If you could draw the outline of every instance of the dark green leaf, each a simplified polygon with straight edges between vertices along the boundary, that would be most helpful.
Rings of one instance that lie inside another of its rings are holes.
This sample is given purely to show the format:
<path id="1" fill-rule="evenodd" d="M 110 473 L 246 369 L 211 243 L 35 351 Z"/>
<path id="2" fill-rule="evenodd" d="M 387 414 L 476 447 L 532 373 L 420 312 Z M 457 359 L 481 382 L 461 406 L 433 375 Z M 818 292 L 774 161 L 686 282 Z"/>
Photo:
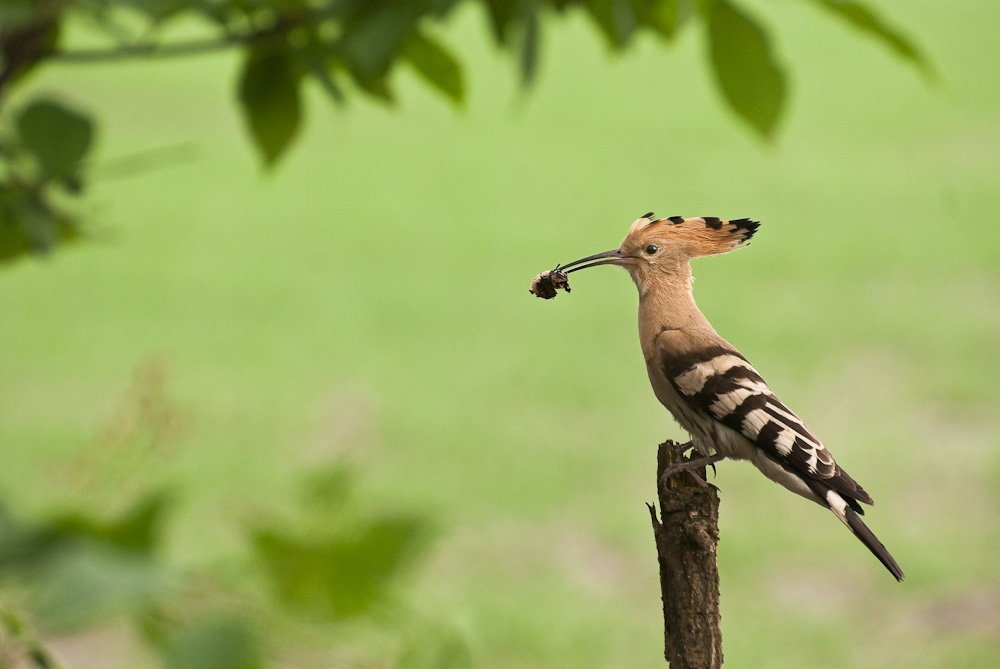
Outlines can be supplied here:
<path id="1" fill-rule="evenodd" d="M 17 521 L 0 508 L 0 568 L 29 569 L 36 567 L 79 544 L 95 545 L 108 549 L 148 555 L 153 552 L 158 538 L 158 531 L 165 508 L 166 496 L 161 493 L 154 493 L 143 499 L 120 518 L 109 522 L 104 522 L 87 515 L 72 513 L 59 516 L 48 522 L 29 525 Z"/>
<path id="2" fill-rule="evenodd" d="M 507 45 L 511 37 L 510 27 L 515 23 L 515 18 L 519 16 L 523 9 L 522 0 L 485 0 L 492 30 L 494 37 L 498 44 Z"/>
<path id="3" fill-rule="evenodd" d="M 636 13 L 639 22 L 650 27 L 662 36 L 669 39 L 675 36 L 681 23 L 681 17 L 678 6 L 678 0 L 633 0 Z"/>
<path id="4" fill-rule="evenodd" d="M 344 93 L 334 80 L 329 66 L 326 61 L 329 55 L 329 49 L 323 41 L 313 34 L 306 45 L 296 49 L 296 53 L 308 72 L 320 85 L 335 103 L 343 103 L 345 99 Z"/>
<path id="5" fill-rule="evenodd" d="M 384 102 L 391 103 L 394 97 L 388 83 L 388 75 L 409 35 L 415 28 L 420 15 L 416 7 L 389 4 L 374 11 L 361 11 L 359 16 L 353 18 L 344 25 L 344 34 L 337 46 L 338 55 L 345 61 L 352 77 L 361 89 Z"/>
<path id="6" fill-rule="evenodd" d="M 402 52 L 403 58 L 430 84 L 455 103 L 461 103 L 464 98 L 464 88 L 461 69 L 456 59 L 438 43 L 418 31 L 414 31 L 407 39 Z"/>
<path id="7" fill-rule="evenodd" d="M 166 669 L 262 669 L 264 665 L 256 634 L 252 626 L 244 619 L 228 617 L 221 617 L 213 619 L 202 620 L 180 633 L 166 649 Z"/>
<path id="8" fill-rule="evenodd" d="M 93 134 L 92 122 L 88 117 L 51 100 L 36 100 L 22 110 L 17 119 L 17 126 L 22 144 L 36 159 L 46 179 L 63 179 L 75 175 L 81 167 L 81 162 L 91 145 Z"/>
<path id="9" fill-rule="evenodd" d="M 367 614 L 389 594 L 390 587 L 403 570 L 412 562 L 426 535 L 425 524 L 417 518 L 380 518 L 355 535 L 324 541 L 308 541 L 295 538 L 274 530 L 263 530 L 256 533 L 254 543 L 265 564 L 282 603 L 302 613 L 319 617 L 337 619 Z"/>
<path id="10" fill-rule="evenodd" d="M 395 96 L 389 84 L 387 76 L 383 76 L 369 79 L 360 78 L 355 75 L 354 80 L 362 90 L 385 104 L 390 105 L 395 102 Z"/>
<path id="11" fill-rule="evenodd" d="M 297 133 L 301 121 L 300 72 L 288 46 L 281 41 L 253 44 L 247 49 L 239 84 L 239 100 L 253 139 L 264 161 L 265 166 L 271 167 L 288 147 Z"/>
<path id="12" fill-rule="evenodd" d="M 635 12 L 629 0 L 586 0 L 587 9 L 590 14 L 611 46 L 616 49 L 621 49 L 626 45 L 637 27 L 637 21 Z"/>
<path id="13" fill-rule="evenodd" d="M 782 110 L 785 96 L 785 78 L 771 51 L 766 32 L 727 0 L 711 0 L 703 4 L 708 26 L 710 58 L 720 88 L 729 105 L 765 137 L 773 137 Z"/>
<path id="14" fill-rule="evenodd" d="M 14 185 L 0 182 L 0 262 L 6 262 L 27 254 L 43 255 L 49 252 L 56 244 L 77 239 L 81 234 L 78 222 L 65 214 L 54 210 L 43 198 L 43 193 L 21 184 Z"/>
<path id="15" fill-rule="evenodd" d="M 83 536 L 124 549 L 150 554 L 154 549 L 158 536 L 158 531 L 166 505 L 166 496 L 158 492 L 149 495 L 140 501 L 120 518 L 108 523 L 98 522 L 91 518 L 74 514 L 60 518 L 53 522 L 52 527 L 57 532 Z"/>
<path id="16" fill-rule="evenodd" d="M 404 5 L 391 5 L 380 10 L 362 17 L 348 24 L 340 44 L 341 52 L 348 61 L 352 74 L 361 83 L 382 79 L 387 74 L 408 36 L 415 28 L 419 15 L 415 9 Z"/>
<path id="17" fill-rule="evenodd" d="M 34 576 L 33 609 L 47 627 L 55 629 L 72 629 L 95 624 L 120 615 L 130 615 L 149 607 L 166 593 L 166 578 L 151 558 L 139 554 L 92 543 L 64 544 Z"/>
<path id="18" fill-rule="evenodd" d="M 147 550 L 152 541 L 154 521 L 162 506 L 162 495 L 150 495 L 122 518 L 111 523 L 102 523 L 83 515 L 74 513 L 49 522 L 29 523 L 19 522 L 0 508 L 0 565 L 5 575 L 31 586 L 29 592 L 31 609 L 41 622 L 50 629 L 70 629 L 105 622 L 115 616 L 131 615 L 148 610 L 164 597 L 167 591 L 167 577 Z"/>
<path id="19" fill-rule="evenodd" d="M 539 48 L 540 26 L 537 11 L 536 3 L 531 0 L 486 0 L 491 28 L 497 43 L 518 53 L 522 83 L 527 84 L 533 80 L 537 67 Z M 566 4 L 565 0 L 551 0 L 552 4 L 561 10 Z"/>
<path id="20" fill-rule="evenodd" d="M 22 212 L 28 201 L 23 188 L 0 182 L 0 262 L 8 262 L 23 255 L 30 253 L 33 249 L 32 241 L 26 232 L 26 227 L 30 224 L 28 220 L 22 220 Z M 0 532 L 0 563 L 5 559 L 4 555 L 8 547 L 6 539 L 6 532 Z M 10 542 L 10 549 L 16 546 L 17 542 Z"/>
<path id="21" fill-rule="evenodd" d="M 929 78 L 936 78 L 935 70 L 913 43 L 893 28 L 882 21 L 876 14 L 866 7 L 850 0 L 812 0 L 820 6 L 832 12 L 846 21 L 858 30 L 871 36 L 880 41 L 894 52 L 899 57 L 910 62 L 917 67 Z"/>

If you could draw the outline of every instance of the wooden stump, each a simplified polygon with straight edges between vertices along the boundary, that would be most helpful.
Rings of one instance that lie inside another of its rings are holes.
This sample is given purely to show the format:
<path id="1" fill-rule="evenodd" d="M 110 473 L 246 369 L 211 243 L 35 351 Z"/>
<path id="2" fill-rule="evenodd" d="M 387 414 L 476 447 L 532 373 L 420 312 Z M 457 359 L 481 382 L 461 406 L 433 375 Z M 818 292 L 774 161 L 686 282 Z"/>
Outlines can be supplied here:
<path id="1" fill-rule="evenodd" d="M 665 481 L 661 481 L 663 472 L 670 466 L 683 460 L 675 443 L 669 440 L 659 446 L 657 458 L 657 486 L 661 518 L 657 518 L 655 506 L 649 505 L 658 556 L 665 628 L 665 657 L 672 669 L 715 669 L 723 666 L 718 568 L 716 547 L 719 539 L 718 523 L 719 501 L 718 490 L 713 486 L 700 484 L 689 472 L 678 472 Z M 703 467 L 693 472 L 705 482 L 706 472 Z"/>

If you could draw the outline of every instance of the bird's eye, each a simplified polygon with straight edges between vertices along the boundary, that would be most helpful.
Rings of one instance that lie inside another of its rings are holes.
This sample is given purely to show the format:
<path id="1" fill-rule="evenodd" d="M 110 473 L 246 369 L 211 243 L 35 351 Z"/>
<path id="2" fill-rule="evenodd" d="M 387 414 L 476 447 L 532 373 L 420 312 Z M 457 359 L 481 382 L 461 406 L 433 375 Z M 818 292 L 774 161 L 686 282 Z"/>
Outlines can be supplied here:
<path id="1" fill-rule="evenodd" d="M 653 255 L 658 251 L 658 247 L 654 245 L 649 245 L 645 248 L 645 252 L 649 255 Z"/>

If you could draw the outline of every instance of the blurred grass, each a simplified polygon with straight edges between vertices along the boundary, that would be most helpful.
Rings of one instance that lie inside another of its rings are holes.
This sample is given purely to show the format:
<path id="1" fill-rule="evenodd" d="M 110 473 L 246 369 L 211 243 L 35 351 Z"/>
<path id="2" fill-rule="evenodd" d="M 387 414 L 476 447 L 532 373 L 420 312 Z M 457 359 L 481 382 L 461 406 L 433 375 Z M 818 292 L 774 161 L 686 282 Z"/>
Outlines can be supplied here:
<path id="1" fill-rule="evenodd" d="M 1000 240 L 994 216 L 1000 204 L 1000 82 L 988 65 L 1000 56 L 993 34 L 1000 8 L 971 2 L 885 4 L 885 14 L 919 39 L 943 74 L 944 85 L 929 92 L 917 74 L 878 47 L 803 5 L 747 4 L 776 30 L 776 53 L 791 66 L 792 104 L 776 146 L 761 146 L 723 110 L 705 74 L 702 36 L 688 30 L 671 50 L 647 42 L 621 57 L 608 56 L 578 15 L 550 25 L 536 89 L 520 93 L 514 65 L 491 48 L 480 16 L 465 11 L 443 36 L 468 64 L 468 107 L 457 113 L 403 72 L 397 111 L 360 102 L 335 110 L 312 89 L 307 132 L 275 174 L 260 174 L 233 104 L 235 53 L 179 62 L 50 69 L 34 80 L 34 91 L 55 91 L 104 118 L 99 160 L 191 142 L 194 157 L 153 171 L 98 181 L 90 201 L 101 239 L 43 262 L 20 263 L 0 274 L 0 437 L 5 445 L 0 495 L 36 515 L 67 506 L 112 504 L 122 482 L 166 483 L 180 490 L 183 512 L 170 529 L 173 559 L 192 564 L 224 561 L 242 548 L 236 523 L 285 504 L 302 469 L 343 455 L 358 464 L 368 494 L 388 504 L 434 513 L 446 532 L 416 591 L 422 608 L 458 626 L 485 667 L 662 667 L 657 577 L 644 501 L 652 500 L 655 443 L 681 434 L 649 390 L 634 334 L 635 291 L 623 273 L 606 269 L 576 276 L 573 293 L 548 304 L 527 295 L 531 275 L 556 263 L 614 247 L 640 213 L 758 217 L 764 223 L 750 250 L 696 263 L 696 298 L 722 335 L 738 346 L 877 500 L 870 524 L 903 565 L 909 579 L 897 586 L 829 515 L 768 484 L 746 464 L 720 466 L 725 657 L 734 667 L 994 666 L 1000 658 L 1000 459 L 996 451 L 1000 406 L 993 384 L 1000 360 Z M 116 467 L 126 455 L 98 437 L 119 411 L 134 373 L 152 360 L 165 367 L 165 392 L 185 424 L 167 452 Z"/>

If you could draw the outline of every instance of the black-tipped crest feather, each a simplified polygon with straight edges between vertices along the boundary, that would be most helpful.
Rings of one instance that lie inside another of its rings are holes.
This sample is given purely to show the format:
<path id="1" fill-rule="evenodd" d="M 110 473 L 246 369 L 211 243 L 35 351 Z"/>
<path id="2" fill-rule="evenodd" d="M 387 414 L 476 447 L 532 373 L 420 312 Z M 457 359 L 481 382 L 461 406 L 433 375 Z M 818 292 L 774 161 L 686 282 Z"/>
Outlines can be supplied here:
<path id="1" fill-rule="evenodd" d="M 760 222 L 752 220 L 748 218 L 730 220 L 729 223 L 735 226 L 736 230 L 742 231 L 742 241 L 746 242 L 750 240 L 760 226 Z"/>

